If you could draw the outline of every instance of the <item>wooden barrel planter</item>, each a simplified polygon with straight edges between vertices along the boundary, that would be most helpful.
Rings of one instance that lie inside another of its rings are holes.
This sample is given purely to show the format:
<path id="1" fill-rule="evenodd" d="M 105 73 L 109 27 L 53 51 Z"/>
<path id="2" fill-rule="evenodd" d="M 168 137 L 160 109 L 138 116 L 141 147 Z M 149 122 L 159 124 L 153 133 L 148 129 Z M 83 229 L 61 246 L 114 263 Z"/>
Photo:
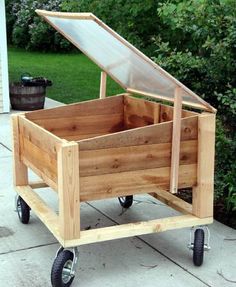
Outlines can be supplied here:
<path id="1" fill-rule="evenodd" d="M 44 107 L 46 92 L 46 87 L 42 86 L 25 86 L 20 83 L 12 83 L 14 84 L 10 84 L 10 100 L 12 108 L 12 109 L 17 110 L 23 110 L 27 111 L 34 110 L 43 109 Z"/>

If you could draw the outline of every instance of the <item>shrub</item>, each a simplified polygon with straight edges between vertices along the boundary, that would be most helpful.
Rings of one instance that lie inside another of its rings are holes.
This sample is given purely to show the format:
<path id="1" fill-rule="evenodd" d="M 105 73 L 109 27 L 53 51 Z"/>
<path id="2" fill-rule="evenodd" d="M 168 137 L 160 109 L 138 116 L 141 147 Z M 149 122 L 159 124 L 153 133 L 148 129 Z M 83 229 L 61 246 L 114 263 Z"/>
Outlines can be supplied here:
<path id="1" fill-rule="evenodd" d="M 231 212 L 232 210 L 236 210 L 236 163 L 235 159 L 236 151 L 236 137 L 235 133 L 233 134 L 228 130 L 224 128 L 221 121 L 217 120 L 216 145 L 216 154 L 215 177 L 215 197 L 218 201 L 218 199 L 223 199 L 227 212 Z"/>
<path id="2" fill-rule="evenodd" d="M 91 12 L 93 13 L 121 35 L 133 44 L 138 48 L 143 50 L 151 55 L 153 43 L 152 39 L 154 35 L 157 35 L 161 30 L 160 20 L 157 14 L 158 3 L 165 1 L 163 0 L 142 0 L 144 1 L 136 0 L 129 1 L 125 0 L 82 0 L 78 1 L 64 0 L 62 4 L 63 9 L 67 11 L 72 11 Z"/>
<path id="3" fill-rule="evenodd" d="M 236 209 L 236 163 L 235 159 L 236 151 L 236 68 L 236 6 L 234 0 L 177 0 L 175 1 L 167 1 L 159 6 L 158 13 L 165 28 L 163 33 L 154 39 L 156 48 L 153 54 L 155 61 L 197 93 L 218 109 L 218 114 L 216 140 L 215 199 L 224 198 L 225 207 L 228 212 Z"/>
<path id="4" fill-rule="evenodd" d="M 19 0 L 17 1 L 8 1 L 7 8 L 11 10 L 7 12 L 8 17 L 8 21 L 12 27 L 12 31 L 11 36 L 13 45 L 27 49 L 32 50 L 50 51 L 67 50 L 71 49 L 72 45 L 63 37 L 58 34 L 54 29 L 35 14 L 35 9 L 42 9 L 56 11 L 61 10 L 62 0 L 53 0 L 49 1 L 45 0 L 38 1 L 34 0 Z M 14 24 L 11 23 L 14 21 Z"/>

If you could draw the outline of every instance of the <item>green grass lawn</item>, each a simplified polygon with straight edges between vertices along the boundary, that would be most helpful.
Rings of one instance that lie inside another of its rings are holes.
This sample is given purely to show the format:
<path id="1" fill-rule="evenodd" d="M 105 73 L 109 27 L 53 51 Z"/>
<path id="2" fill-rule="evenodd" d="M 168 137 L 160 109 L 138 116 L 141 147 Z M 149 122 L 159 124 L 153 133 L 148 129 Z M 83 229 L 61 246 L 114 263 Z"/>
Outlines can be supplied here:
<path id="1" fill-rule="evenodd" d="M 48 88 L 47 89 L 47 96 L 58 101 L 65 103 L 72 103 L 97 98 L 99 97 L 100 73 L 101 70 L 92 62 L 87 57 L 80 53 L 68 54 L 45 53 L 35 52 L 30 52 L 17 48 L 9 48 L 8 52 L 9 72 L 10 82 L 19 81 L 22 74 L 29 73 L 33 76 L 43 76 L 53 81 L 53 86 Z M 111 95 L 119 93 L 123 91 L 112 79 L 108 78 L 107 87 L 107 95 Z"/>

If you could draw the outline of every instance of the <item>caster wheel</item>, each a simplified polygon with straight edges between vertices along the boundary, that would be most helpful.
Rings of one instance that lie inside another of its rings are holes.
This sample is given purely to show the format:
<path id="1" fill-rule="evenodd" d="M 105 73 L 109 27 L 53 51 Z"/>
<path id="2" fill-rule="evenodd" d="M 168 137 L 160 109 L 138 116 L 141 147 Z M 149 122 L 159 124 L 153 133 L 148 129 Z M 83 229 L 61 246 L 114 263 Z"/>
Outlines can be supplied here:
<path id="1" fill-rule="evenodd" d="M 133 201 L 133 195 L 129 195 L 131 196 L 118 197 L 118 199 L 120 203 L 120 205 L 124 208 L 128 208 L 132 205 Z"/>
<path id="2" fill-rule="evenodd" d="M 193 262 L 195 266 L 201 266 L 203 262 L 204 254 L 204 230 L 200 229 L 196 229 L 194 234 L 194 238 L 193 255 Z"/>
<path id="3" fill-rule="evenodd" d="M 18 196 L 17 200 L 17 204 L 16 204 L 18 216 L 20 220 L 23 224 L 28 224 L 30 217 L 30 208 L 24 200 L 19 196 Z"/>
<path id="4" fill-rule="evenodd" d="M 74 275 L 72 271 L 72 267 L 73 261 L 74 256 L 72 252 L 68 250 L 62 250 L 64 251 L 60 251 L 54 261 L 51 272 L 51 282 L 53 287 L 69 287 L 72 283 L 74 279 Z"/>

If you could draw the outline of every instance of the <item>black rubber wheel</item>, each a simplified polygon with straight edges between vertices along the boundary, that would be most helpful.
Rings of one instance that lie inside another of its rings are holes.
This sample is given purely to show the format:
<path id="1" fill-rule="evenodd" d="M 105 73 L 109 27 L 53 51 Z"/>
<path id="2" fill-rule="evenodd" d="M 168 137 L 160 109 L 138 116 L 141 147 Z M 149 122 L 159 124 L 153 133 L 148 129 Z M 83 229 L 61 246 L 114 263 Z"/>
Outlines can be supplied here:
<path id="1" fill-rule="evenodd" d="M 74 279 L 74 275 L 70 274 L 72 266 L 73 258 L 74 256 L 72 252 L 68 250 L 62 250 L 55 259 L 52 267 L 51 274 L 51 283 L 53 287 L 69 287 L 72 283 Z"/>
<path id="2" fill-rule="evenodd" d="M 131 196 L 118 197 L 118 199 L 120 203 L 120 205 L 124 208 L 128 208 L 132 206 L 133 202 L 133 195 L 129 195 Z"/>
<path id="3" fill-rule="evenodd" d="M 24 200 L 19 196 L 18 195 L 17 202 L 17 210 L 18 216 L 20 220 L 23 224 L 27 224 L 29 223 L 30 215 L 30 208 Z"/>
<path id="4" fill-rule="evenodd" d="M 196 229 L 194 234 L 194 238 L 193 255 L 193 262 L 195 266 L 201 266 L 203 262 L 204 254 L 204 230 L 200 229 Z"/>

